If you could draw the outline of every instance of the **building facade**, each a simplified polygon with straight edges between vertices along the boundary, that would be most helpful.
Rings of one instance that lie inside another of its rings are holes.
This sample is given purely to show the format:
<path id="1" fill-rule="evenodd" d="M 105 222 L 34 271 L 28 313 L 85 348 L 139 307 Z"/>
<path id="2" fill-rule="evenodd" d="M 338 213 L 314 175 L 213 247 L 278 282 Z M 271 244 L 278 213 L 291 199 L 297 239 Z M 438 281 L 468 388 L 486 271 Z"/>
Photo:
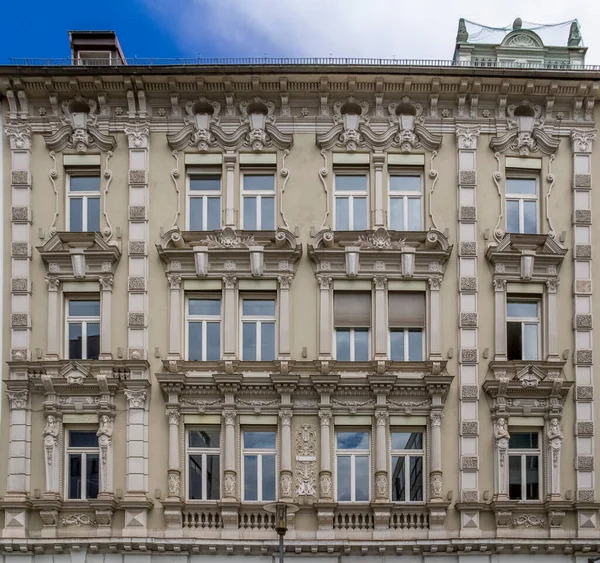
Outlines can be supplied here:
<path id="1" fill-rule="evenodd" d="M 288 517 L 286 557 L 349 562 L 355 557 L 494 561 L 536 556 L 585 561 L 600 545 L 594 390 L 593 278 L 600 264 L 592 227 L 600 201 L 591 194 L 600 172 L 596 131 L 600 70 L 583 66 L 585 51 L 575 22 L 563 46 L 549 46 L 518 20 L 498 45 L 470 43 L 467 22 L 460 21 L 454 61 L 412 65 L 397 61 L 224 63 L 212 65 L 130 65 L 111 32 L 71 33 L 72 61 L 0 67 L 3 123 L 4 321 L 0 505 L 0 561 L 131 563 L 166 557 L 196 563 L 209 557 L 267 561 L 277 549 L 274 519 L 262 507 L 275 499 L 297 504 L 300 511 Z"/>

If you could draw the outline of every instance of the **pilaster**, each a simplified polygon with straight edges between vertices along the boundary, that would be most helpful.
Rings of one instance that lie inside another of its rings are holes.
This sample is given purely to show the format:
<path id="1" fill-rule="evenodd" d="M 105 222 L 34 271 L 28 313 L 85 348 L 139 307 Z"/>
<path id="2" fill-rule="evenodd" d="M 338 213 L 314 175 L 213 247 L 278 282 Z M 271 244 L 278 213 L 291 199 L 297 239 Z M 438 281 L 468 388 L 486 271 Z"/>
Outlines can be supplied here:
<path id="1" fill-rule="evenodd" d="M 290 273 L 278 276 L 278 306 L 279 310 L 278 321 L 279 336 L 278 341 L 278 359 L 290 359 L 290 339 L 291 321 L 290 288 L 293 277 Z"/>
<path id="2" fill-rule="evenodd" d="M 113 275 L 109 274 L 100 276 L 101 296 L 101 323 L 100 346 L 100 354 L 99 358 L 103 360 L 108 360 L 112 359 L 111 335 L 112 319 L 112 297 Z"/>
<path id="3" fill-rule="evenodd" d="M 319 286 L 319 359 L 330 359 L 332 348 L 332 308 L 333 280 L 332 276 L 325 274 L 316 275 Z"/>
<path id="4" fill-rule="evenodd" d="M 223 289 L 224 301 L 223 310 L 224 335 L 223 342 L 223 359 L 235 359 L 237 356 L 238 303 L 237 298 L 237 277 L 233 275 L 225 275 L 223 278 Z"/>
<path id="5" fill-rule="evenodd" d="M 384 276 L 376 276 L 373 278 L 374 298 L 374 355 L 375 359 L 384 359 L 389 357 L 388 346 L 388 307 L 387 284 L 387 278 Z"/>

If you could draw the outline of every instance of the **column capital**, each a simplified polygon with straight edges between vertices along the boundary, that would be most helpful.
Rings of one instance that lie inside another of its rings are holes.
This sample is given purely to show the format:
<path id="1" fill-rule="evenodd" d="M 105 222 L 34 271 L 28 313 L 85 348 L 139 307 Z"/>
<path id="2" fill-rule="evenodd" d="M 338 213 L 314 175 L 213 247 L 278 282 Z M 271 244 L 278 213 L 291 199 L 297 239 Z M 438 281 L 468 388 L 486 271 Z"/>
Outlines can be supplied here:
<path id="1" fill-rule="evenodd" d="M 60 284 L 61 283 L 59 279 L 54 276 L 46 276 L 45 279 L 45 283 L 47 284 L 49 292 L 54 291 L 54 292 L 58 291 Z"/>
<path id="2" fill-rule="evenodd" d="M 387 422 L 389 418 L 389 414 L 388 411 L 384 410 L 379 410 L 375 412 L 376 425 L 379 427 L 386 426 Z"/>
<path id="3" fill-rule="evenodd" d="M 167 279 L 169 283 L 171 291 L 172 290 L 179 290 L 181 286 L 182 278 L 181 274 L 175 273 L 170 273 L 168 274 L 167 275 Z"/>
<path id="4" fill-rule="evenodd" d="M 323 290 L 329 290 L 333 280 L 332 276 L 327 274 L 317 274 L 316 277 L 319 284 L 320 289 Z"/>
<path id="5" fill-rule="evenodd" d="M 441 424 L 444 414 L 440 411 L 433 411 L 429 414 L 432 426 L 441 426 Z"/>
<path id="6" fill-rule="evenodd" d="M 178 409 L 173 407 L 171 407 L 166 409 L 165 413 L 168 418 L 168 421 L 170 425 L 178 425 L 179 423 L 180 417 L 180 413 Z"/>
<path id="7" fill-rule="evenodd" d="M 233 426 L 235 423 L 235 419 L 237 415 L 236 411 L 232 410 L 226 410 L 222 412 L 222 418 L 224 419 L 226 427 L 227 426 Z"/>
<path id="8" fill-rule="evenodd" d="M 99 281 L 103 291 L 112 291 L 112 287 L 114 280 L 114 276 L 111 274 L 105 274 L 99 277 Z"/>
<path id="9" fill-rule="evenodd" d="M 146 405 L 147 394 L 147 390 L 127 390 L 127 388 L 124 392 L 125 397 L 128 403 L 128 409 L 144 409 Z"/>
<path id="10" fill-rule="evenodd" d="M 325 426 L 330 426 L 332 415 L 332 414 L 331 410 L 319 410 L 318 415 L 320 420 L 320 424 L 322 427 Z"/>
<path id="11" fill-rule="evenodd" d="M 290 426 L 291 424 L 291 420 L 293 415 L 293 411 L 290 409 L 283 409 L 279 411 L 279 417 L 283 426 Z"/>
<path id="12" fill-rule="evenodd" d="M 25 390 L 12 391 L 8 390 L 6 391 L 9 402 L 9 408 L 12 410 L 25 409 L 28 405 L 28 390 L 24 389 Z"/>
<path id="13" fill-rule="evenodd" d="M 233 290 L 235 289 L 237 285 L 237 281 L 238 281 L 236 276 L 232 274 L 226 274 L 228 275 L 224 275 L 222 279 L 224 288 L 227 290 Z"/>
<path id="14" fill-rule="evenodd" d="M 282 274 L 277 277 L 278 282 L 280 290 L 289 290 L 290 288 L 291 282 L 293 279 L 293 274 Z"/>
<path id="15" fill-rule="evenodd" d="M 560 283 L 558 279 L 553 279 L 546 281 L 546 285 L 548 293 L 551 294 L 556 294 Z"/>
<path id="16" fill-rule="evenodd" d="M 373 277 L 373 286 L 375 290 L 385 290 L 385 289 L 387 285 L 387 277 L 382 275 L 377 275 Z"/>
<path id="17" fill-rule="evenodd" d="M 427 279 L 431 292 L 432 291 L 440 291 L 441 288 L 442 278 L 441 276 L 432 276 Z"/>
<path id="18" fill-rule="evenodd" d="M 504 278 L 494 278 L 493 281 L 494 291 L 498 292 L 502 292 L 506 291 L 507 284 L 507 280 Z"/>

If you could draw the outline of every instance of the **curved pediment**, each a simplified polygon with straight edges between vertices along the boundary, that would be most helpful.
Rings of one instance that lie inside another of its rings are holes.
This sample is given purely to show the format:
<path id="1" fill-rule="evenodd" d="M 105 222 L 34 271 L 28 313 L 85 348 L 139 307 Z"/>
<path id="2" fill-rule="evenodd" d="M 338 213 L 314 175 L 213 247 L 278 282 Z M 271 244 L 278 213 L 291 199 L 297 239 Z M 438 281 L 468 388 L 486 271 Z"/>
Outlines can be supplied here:
<path id="1" fill-rule="evenodd" d="M 544 46 L 542 40 L 538 34 L 530 30 L 522 29 L 514 30 L 505 37 L 501 44 L 502 47 L 523 48 L 543 48 Z"/>

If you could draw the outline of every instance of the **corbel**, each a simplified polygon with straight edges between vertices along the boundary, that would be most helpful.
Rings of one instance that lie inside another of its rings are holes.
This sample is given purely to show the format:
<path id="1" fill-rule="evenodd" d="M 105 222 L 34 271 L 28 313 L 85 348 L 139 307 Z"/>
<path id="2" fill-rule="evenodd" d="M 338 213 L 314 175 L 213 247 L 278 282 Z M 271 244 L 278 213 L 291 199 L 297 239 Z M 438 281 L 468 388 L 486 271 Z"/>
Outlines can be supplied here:
<path id="1" fill-rule="evenodd" d="M 378 92 L 374 94 L 375 100 L 375 116 L 383 118 L 384 117 L 384 113 L 383 100 L 384 95 L 382 92 Z"/>
<path id="2" fill-rule="evenodd" d="M 555 101 L 555 97 L 551 96 L 546 98 L 546 106 L 545 111 L 546 115 L 546 119 L 552 119 L 553 117 L 553 109 Z"/>
<path id="3" fill-rule="evenodd" d="M 54 91 L 55 89 L 54 83 L 52 78 L 45 78 L 44 81 L 44 88 L 48 91 Z"/>
<path id="4" fill-rule="evenodd" d="M 56 93 L 51 93 L 53 94 L 49 94 L 49 100 L 51 107 L 53 116 L 58 117 L 59 115 L 59 107 L 58 94 Z"/>
<path id="5" fill-rule="evenodd" d="M 384 77 L 380 76 L 377 76 L 375 79 L 375 91 L 378 92 L 383 92 Z"/>
<path id="6" fill-rule="evenodd" d="M 228 92 L 225 94 L 226 106 L 226 115 L 231 117 L 235 116 L 234 97 L 234 93 L 232 92 Z"/>
<path id="7" fill-rule="evenodd" d="M 527 280 L 531 279 L 533 274 L 534 265 L 535 257 L 535 251 L 523 250 L 521 257 L 521 278 Z"/>
<path id="8" fill-rule="evenodd" d="M 286 77 L 280 77 L 279 79 L 280 91 L 283 92 L 287 92 L 288 90 L 288 82 Z"/>
<path id="9" fill-rule="evenodd" d="M 325 116 L 329 115 L 328 100 L 328 77 L 319 77 L 320 101 L 320 108 L 319 112 L 321 116 Z"/>
<path id="10" fill-rule="evenodd" d="M 137 91 L 138 97 L 138 105 L 140 118 L 146 118 L 147 116 L 147 108 L 145 92 L 145 91 L 141 89 Z"/>
<path id="11" fill-rule="evenodd" d="M 85 277 L 86 266 L 85 255 L 82 249 L 72 249 L 70 250 L 73 273 L 75 278 L 80 279 Z"/>
<path id="12" fill-rule="evenodd" d="M 595 98 L 593 97 L 588 97 L 585 101 L 585 107 L 584 120 L 587 121 L 592 121 L 593 119 L 593 113 L 595 102 Z"/>
<path id="13" fill-rule="evenodd" d="M 287 92 L 281 92 L 280 94 L 281 106 L 280 112 L 280 116 L 285 117 L 289 117 L 290 115 L 289 98 L 289 93 Z"/>
<path id="14" fill-rule="evenodd" d="M 355 92 L 356 90 L 356 78 L 352 76 L 348 78 L 347 87 L 349 92 Z"/>
<path id="15" fill-rule="evenodd" d="M 19 90 L 17 93 L 20 108 L 19 115 L 22 118 L 27 118 L 29 114 L 28 101 L 26 94 L 24 90 Z"/>
<path id="16" fill-rule="evenodd" d="M 356 246 L 349 246 L 345 248 L 345 257 L 346 275 L 349 277 L 355 277 L 358 275 L 359 267 L 359 258 L 360 248 Z"/>
<path id="17" fill-rule="evenodd" d="M 412 78 L 410 77 L 408 77 L 404 79 L 403 89 L 406 94 L 409 94 L 411 90 L 412 86 Z"/>
<path id="18" fill-rule="evenodd" d="M 206 84 L 203 78 L 197 78 L 196 81 L 196 87 L 199 92 L 204 92 L 206 88 Z"/>
<path id="19" fill-rule="evenodd" d="M 470 99 L 470 118 L 472 119 L 476 119 L 478 115 L 478 107 L 479 95 L 477 94 L 471 94 Z"/>
<path id="20" fill-rule="evenodd" d="M 252 89 L 255 93 L 260 91 L 260 77 L 257 75 L 252 75 L 251 78 Z"/>
<path id="21" fill-rule="evenodd" d="M 430 96 L 430 118 L 438 118 L 438 106 L 440 87 L 440 82 L 438 78 L 434 78 L 432 81 L 431 90 L 432 92 Z"/>
<path id="22" fill-rule="evenodd" d="M 49 395 L 53 395 L 57 393 L 56 392 L 53 383 L 52 376 L 48 374 L 42 374 L 40 377 L 44 390 L 45 393 Z"/>
<path id="23" fill-rule="evenodd" d="M 193 249 L 196 274 L 198 277 L 206 276 L 208 271 L 208 246 L 194 246 Z"/>
<path id="24" fill-rule="evenodd" d="M 69 89 L 75 91 L 81 91 L 78 80 L 75 78 L 71 78 L 68 83 L 69 85 Z"/>
<path id="25" fill-rule="evenodd" d="M 136 109 L 135 98 L 134 93 L 132 89 L 131 89 L 127 91 L 128 111 L 128 116 L 131 120 L 135 118 Z"/>
<path id="26" fill-rule="evenodd" d="M 533 80 L 528 80 L 525 85 L 525 94 L 528 96 L 534 93 L 535 84 Z"/>
<path id="27" fill-rule="evenodd" d="M 174 117 L 179 117 L 179 94 L 171 92 L 170 96 L 171 106 L 171 116 Z"/>
<path id="28" fill-rule="evenodd" d="M 506 108 L 508 95 L 500 95 L 498 98 L 498 106 L 497 117 L 500 119 L 505 119 L 506 117 Z"/>
<path id="29" fill-rule="evenodd" d="M 576 121 L 580 120 L 580 116 L 583 103 L 583 97 L 576 97 L 573 101 L 573 120 Z"/>
<path id="30" fill-rule="evenodd" d="M 17 102 L 13 90 L 6 90 L 6 98 L 9 104 L 9 108 L 8 117 L 11 119 L 16 119 L 18 111 L 17 106 Z"/>
<path id="31" fill-rule="evenodd" d="M 97 97 L 98 97 L 99 106 L 100 112 L 100 116 L 109 116 L 109 111 L 107 99 L 107 94 L 105 93 L 99 93 Z M 101 86 L 100 81 L 96 81 L 94 82 L 99 82 Z"/>

